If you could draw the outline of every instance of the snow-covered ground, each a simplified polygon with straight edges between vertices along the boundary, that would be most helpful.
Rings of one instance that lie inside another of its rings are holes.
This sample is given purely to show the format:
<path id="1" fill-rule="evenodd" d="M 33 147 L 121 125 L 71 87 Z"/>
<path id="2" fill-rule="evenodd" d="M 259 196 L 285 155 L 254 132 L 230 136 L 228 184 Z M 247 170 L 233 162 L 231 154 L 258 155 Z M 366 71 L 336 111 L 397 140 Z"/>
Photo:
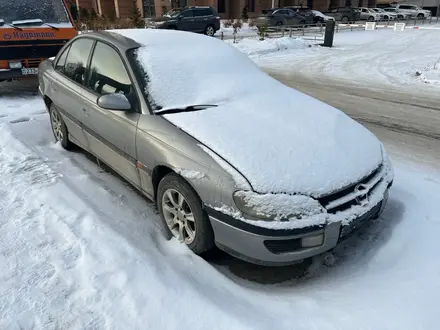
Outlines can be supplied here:
<path id="1" fill-rule="evenodd" d="M 438 298 L 440 291 L 440 241 L 437 236 L 440 229 L 440 170 L 432 170 L 405 159 L 398 152 L 399 160 L 395 162 L 395 183 L 391 191 L 389 203 L 382 217 L 336 248 L 336 261 L 332 267 L 324 266 L 317 257 L 302 275 L 297 276 L 299 266 L 268 269 L 249 265 L 223 255 L 211 263 L 196 256 L 178 242 L 165 240 L 155 207 L 119 178 L 101 169 L 91 157 L 79 151 L 67 152 L 53 142 L 47 113 L 40 98 L 27 92 L 0 84 L 0 329 L 274 329 L 438 329 Z M 419 63 L 422 67 L 435 58 L 433 41 L 436 37 L 428 32 L 423 41 L 417 39 L 421 31 L 413 31 L 396 34 L 380 31 L 374 38 L 370 32 L 361 31 L 337 35 L 334 49 L 303 49 L 253 56 L 257 62 L 277 69 L 291 65 L 305 72 L 325 72 L 341 78 L 371 83 L 376 79 L 392 85 L 396 69 L 410 81 L 404 73 Z M 403 54 L 410 41 L 419 46 L 418 63 L 413 47 Z M 331 71 L 331 63 L 339 63 L 339 70 Z M 390 55 L 387 45 L 397 53 Z M 367 71 L 376 77 L 368 79 Z M 401 45 L 391 35 L 406 44 Z M 368 51 L 373 60 L 367 60 Z M 360 32 L 364 39 L 361 45 Z"/>
<path id="2" fill-rule="evenodd" d="M 289 72 L 295 72 L 312 77 L 318 76 L 347 81 L 355 85 L 381 88 L 385 85 L 391 88 L 409 90 L 437 90 L 440 85 L 440 45 L 438 41 L 440 37 L 440 30 L 407 29 L 402 32 L 395 32 L 391 29 L 380 29 L 373 31 L 344 31 L 335 34 L 334 48 L 313 47 L 280 52 L 269 57 L 252 54 L 248 49 L 244 50 L 260 65 L 268 69 Z M 420 75 L 416 74 L 418 70 Z"/>

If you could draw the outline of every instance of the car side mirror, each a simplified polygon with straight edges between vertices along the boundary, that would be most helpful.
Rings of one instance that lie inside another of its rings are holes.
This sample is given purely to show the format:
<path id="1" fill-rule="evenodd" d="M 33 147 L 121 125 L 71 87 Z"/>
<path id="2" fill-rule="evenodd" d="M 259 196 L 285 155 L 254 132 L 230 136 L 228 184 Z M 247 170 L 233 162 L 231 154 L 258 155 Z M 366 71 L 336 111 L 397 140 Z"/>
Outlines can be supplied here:
<path id="1" fill-rule="evenodd" d="M 101 108 L 110 110 L 121 111 L 128 111 L 132 109 L 132 107 L 129 101 L 125 95 L 124 94 L 116 93 L 111 93 L 113 94 L 108 94 L 100 96 L 98 99 L 97 103 Z"/>
<path id="2" fill-rule="evenodd" d="M 183 16 L 181 15 L 180 14 L 177 18 L 179 21 L 182 20 Z"/>

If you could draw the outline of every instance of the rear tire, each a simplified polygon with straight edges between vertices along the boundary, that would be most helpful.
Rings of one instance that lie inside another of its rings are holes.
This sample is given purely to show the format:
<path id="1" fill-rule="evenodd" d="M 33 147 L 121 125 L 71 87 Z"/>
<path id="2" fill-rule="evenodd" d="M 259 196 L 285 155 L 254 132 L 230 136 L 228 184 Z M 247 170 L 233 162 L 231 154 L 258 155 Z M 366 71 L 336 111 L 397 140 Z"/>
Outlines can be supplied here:
<path id="1" fill-rule="evenodd" d="M 205 29 L 204 34 L 208 36 L 213 37 L 216 31 L 215 30 L 214 26 L 210 25 L 207 25 Z"/>
<path id="2" fill-rule="evenodd" d="M 202 201 L 192 187 L 181 177 L 174 173 L 170 173 L 161 180 L 158 187 L 156 201 L 160 216 L 170 238 L 174 236 L 189 247 L 193 252 L 199 255 L 210 250 L 215 246 L 214 241 L 214 234 L 208 216 L 203 208 Z M 180 206 L 178 203 L 180 193 L 181 199 L 182 197 Z"/>
<path id="3" fill-rule="evenodd" d="M 425 18 L 423 14 L 421 14 L 421 13 L 417 15 L 417 19 L 424 19 Z"/>
<path id="4" fill-rule="evenodd" d="M 371 17 L 368 17 L 368 21 L 371 22 L 375 21 L 375 18 L 373 16 L 369 16 Z"/>
<path id="5" fill-rule="evenodd" d="M 68 130 L 62 117 L 59 112 L 53 104 L 51 104 L 49 113 L 50 115 L 50 119 L 52 131 L 55 138 L 56 142 L 60 141 L 61 146 L 67 150 L 73 149 L 74 145 L 68 138 L 69 135 Z"/>

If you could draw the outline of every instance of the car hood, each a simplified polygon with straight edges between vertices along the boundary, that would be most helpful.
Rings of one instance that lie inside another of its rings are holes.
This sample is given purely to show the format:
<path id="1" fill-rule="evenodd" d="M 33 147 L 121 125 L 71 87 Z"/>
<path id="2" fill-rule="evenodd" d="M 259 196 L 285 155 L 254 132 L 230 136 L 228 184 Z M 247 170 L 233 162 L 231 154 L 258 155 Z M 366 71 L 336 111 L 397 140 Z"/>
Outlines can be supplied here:
<path id="1" fill-rule="evenodd" d="M 382 161 L 382 147 L 380 142 L 372 133 L 340 111 L 315 99 L 283 85 L 274 80 L 267 92 L 247 94 L 245 98 L 227 101 L 217 107 L 199 111 L 170 114 L 163 116 L 168 120 L 191 135 L 226 160 L 245 176 L 255 191 L 261 193 L 276 193 L 303 194 L 318 197 L 342 188 L 360 180 L 378 167 Z"/>

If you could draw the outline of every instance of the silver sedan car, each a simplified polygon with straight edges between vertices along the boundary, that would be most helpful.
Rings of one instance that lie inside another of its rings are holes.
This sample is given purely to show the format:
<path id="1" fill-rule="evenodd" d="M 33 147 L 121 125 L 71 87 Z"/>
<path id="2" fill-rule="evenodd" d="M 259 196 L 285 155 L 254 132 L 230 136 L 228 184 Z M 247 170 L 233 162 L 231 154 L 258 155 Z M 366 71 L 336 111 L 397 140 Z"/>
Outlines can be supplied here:
<path id="1" fill-rule="evenodd" d="M 42 62 L 39 68 L 39 91 L 47 107 L 54 136 L 66 150 L 78 145 L 111 167 L 147 197 L 156 203 L 162 220 L 170 237 L 175 237 L 197 254 L 218 247 L 235 256 L 251 262 L 268 265 L 289 264 L 328 251 L 355 229 L 380 216 L 385 207 L 394 176 L 391 163 L 382 144 L 371 132 L 338 110 L 280 83 L 263 72 L 245 55 L 224 41 L 186 32 L 148 29 L 83 33 L 67 43 L 55 58 Z"/>

